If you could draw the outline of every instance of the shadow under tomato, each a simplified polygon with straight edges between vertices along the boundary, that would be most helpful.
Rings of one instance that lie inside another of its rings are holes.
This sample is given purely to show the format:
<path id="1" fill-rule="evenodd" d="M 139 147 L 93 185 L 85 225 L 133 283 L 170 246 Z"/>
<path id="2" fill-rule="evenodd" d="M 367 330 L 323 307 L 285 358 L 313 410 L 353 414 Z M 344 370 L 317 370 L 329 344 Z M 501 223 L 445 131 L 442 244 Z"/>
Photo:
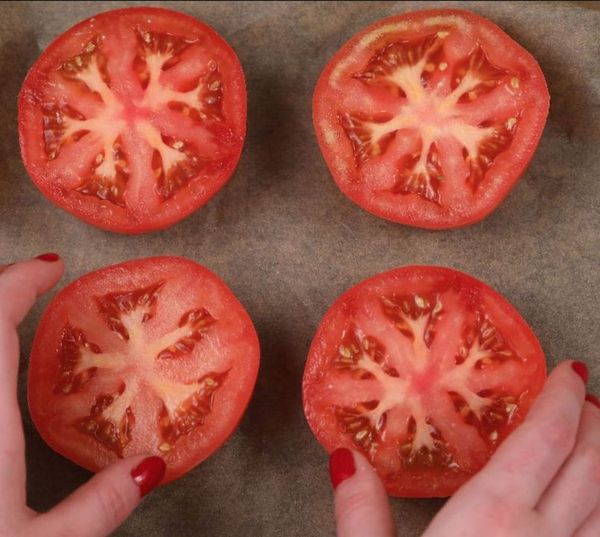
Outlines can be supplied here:
<path id="1" fill-rule="evenodd" d="M 298 434 L 290 434 L 292 429 L 303 422 L 301 387 L 303 369 L 297 361 L 291 359 L 298 351 L 285 335 L 285 328 L 283 323 L 279 326 L 273 326 L 266 330 L 262 330 L 261 339 L 263 346 L 261 353 L 261 366 L 254 394 L 240 427 L 240 431 L 244 435 L 257 455 L 262 454 L 272 458 L 286 457 L 286 453 L 293 452 L 289 444 Z"/>

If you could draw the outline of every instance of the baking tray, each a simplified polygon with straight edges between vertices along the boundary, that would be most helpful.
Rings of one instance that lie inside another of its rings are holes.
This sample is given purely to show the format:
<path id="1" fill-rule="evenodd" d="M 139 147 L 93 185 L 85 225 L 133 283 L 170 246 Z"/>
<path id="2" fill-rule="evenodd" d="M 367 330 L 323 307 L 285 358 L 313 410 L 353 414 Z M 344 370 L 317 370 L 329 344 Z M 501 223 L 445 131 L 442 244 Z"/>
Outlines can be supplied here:
<path id="1" fill-rule="evenodd" d="M 261 340 L 262 362 L 255 394 L 239 429 L 221 450 L 188 475 L 150 495 L 117 532 L 116 536 L 329 536 L 335 534 L 326 454 L 311 434 L 304 419 L 301 402 L 301 379 L 308 347 L 320 318 L 340 293 L 366 277 L 405 264 L 440 264 L 466 271 L 494 286 L 519 309 L 540 338 L 551 366 L 566 356 L 587 360 L 591 370 L 591 389 L 600 392 L 600 331 L 598 327 L 600 228 L 600 15 L 593 3 L 367 2 L 312 3 L 282 2 L 149 2 L 144 5 L 164 5 L 202 19 L 227 39 L 241 59 L 248 85 L 248 135 L 241 162 L 233 178 L 209 204 L 179 224 L 163 232 L 134 237 L 114 234 L 90 227 L 47 202 L 28 179 L 19 155 L 16 120 L 18 89 L 28 69 L 51 39 L 78 21 L 101 11 L 136 4 L 132 2 L 4 2 L 0 7 L 0 160 L 0 262 L 9 262 L 47 251 L 60 251 L 68 267 L 59 287 L 94 269 L 136 257 L 167 254 L 189 256 L 216 272 L 231 286 L 254 320 Z M 317 77 L 331 55 L 358 30 L 384 16 L 433 7 L 465 7 L 493 20 L 536 56 L 547 78 L 552 100 L 549 119 L 536 155 L 521 182 L 495 213 L 477 225 L 454 231 L 425 231 L 394 224 L 365 213 L 343 196 L 332 181 L 318 149 L 311 122 L 311 96 Z M 34 430 L 24 402 L 27 364 L 31 341 L 41 314 L 53 292 L 40 300 L 20 328 L 22 345 L 20 391 L 27 445 L 28 499 L 33 509 L 46 510 L 90 477 L 88 473 L 50 450 Z M 418 536 L 444 501 L 394 499 L 392 507 L 403 536 Z"/>

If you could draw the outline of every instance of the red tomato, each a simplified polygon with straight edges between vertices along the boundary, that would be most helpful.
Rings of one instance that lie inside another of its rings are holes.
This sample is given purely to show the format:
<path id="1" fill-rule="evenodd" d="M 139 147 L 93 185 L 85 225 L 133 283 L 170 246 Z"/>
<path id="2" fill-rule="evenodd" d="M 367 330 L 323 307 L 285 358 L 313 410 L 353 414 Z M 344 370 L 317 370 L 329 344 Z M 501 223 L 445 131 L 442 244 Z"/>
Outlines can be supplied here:
<path id="1" fill-rule="evenodd" d="M 50 44 L 28 73 L 19 96 L 19 128 L 22 157 L 29 174 L 36 185 L 49 200 L 87 222 L 105 229 L 127 233 L 139 233 L 171 226 L 203 205 L 229 180 L 240 158 L 246 129 L 246 92 L 242 68 L 235 53 L 223 39 L 205 24 L 191 17 L 170 10 L 144 7 L 117 10 L 99 14 L 72 27 Z"/>
<path id="2" fill-rule="evenodd" d="M 253 325 L 243 307 L 220 279 L 199 264 L 183 258 L 157 257 L 126 262 L 85 275 L 58 293 L 45 312 L 34 339 L 29 368 L 28 393 L 30 413 L 41 436 L 54 450 L 91 471 L 97 471 L 119 458 L 135 454 L 156 454 L 164 458 L 167 465 L 166 482 L 177 478 L 205 459 L 221 446 L 235 429 L 249 401 L 256 381 L 259 362 L 259 345 Z"/>
<path id="3" fill-rule="evenodd" d="M 373 464 L 391 494 L 408 497 L 442 497 L 450 495 L 485 464 L 497 447 L 522 420 L 542 388 L 546 372 L 544 354 L 534 334 L 519 314 L 503 297 L 483 283 L 463 273 L 440 267 L 410 266 L 381 274 L 363 282 L 343 294 L 329 310 L 320 324 L 309 353 L 303 380 L 304 409 L 309 424 L 317 438 L 329 452 L 343 446 L 361 450 Z"/>
<path id="4" fill-rule="evenodd" d="M 490 21 L 469 12 L 454 10 L 434 10 L 406 14 L 381 20 L 357 34 L 336 53 L 320 76 L 313 99 L 313 119 L 319 143 L 329 168 L 340 189 L 363 209 L 386 219 L 417 227 L 441 229 L 467 225 L 483 219 L 497 207 L 522 175 L 538 144 L 548 112 L 549 96 L 543 74 L 534 57 Z"/>

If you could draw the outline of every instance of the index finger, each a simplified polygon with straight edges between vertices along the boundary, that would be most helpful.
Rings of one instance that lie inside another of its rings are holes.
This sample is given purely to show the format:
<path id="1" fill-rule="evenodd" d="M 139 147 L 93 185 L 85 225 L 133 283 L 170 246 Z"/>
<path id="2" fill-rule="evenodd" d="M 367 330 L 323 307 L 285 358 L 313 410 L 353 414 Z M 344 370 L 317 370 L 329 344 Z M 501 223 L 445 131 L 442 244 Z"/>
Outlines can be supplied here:
<path id="1" fill-rule="evenodd" d="M 19 356 L 19 342 L 16 328 L 39 295 L 54 285 L 63 273 L 64 265 L 57 257 L 53 262 L 45 262 L 42 258 L 7 266 L 0 270 L 0 426 L 2 430 L 0 437 L 0 484 L 5 488 L 0 507 L 0 517 L 5 520 L 12 516 L 18 516 L 25 503 L 25 470 L 23 433 L 17 398 L 17 383 Z"/>
<path id="2" fill-rule="evenodd" d="M 53 286 L 61 276 L 64 270 L 63 264 L 58 257 L 54 263 L 36 259 L 7 266 L 0 274 L 0 425 L 7 431 L 12 430 L 8 427 L 19 424 L 18 408 L 16 394 L 19 352 L 19 346 L 16 328 L 33 304 L 38 296 Z M 7 434 L 2 434 L 1 439 L 5 442 Z"/>
<path id="3" fill-rule="evenodd" d="M 330 457 L 330 472 L 333 486 L 335 490 L 334 497 L 337 532 L 338 537 L 392 537 L 396 536 L 388 498 L 382 482 L 367 460 L 362 454 L 343 448 L 333 452 Z"/>
<path id="4" fill-rule="evenodd" d="M 56 284 L 64 272 L 64 264 L 57 254 L 43 254 L 34 259 L 5 266 L 0 271 L 0 320 L 10 322 L 15 327 L 21 322 L 38 297 Z"/>
<path id="5" fill-rule="evenodd" d="M 543 390 L 523 422 L 501 445 L 483 470 L 472 479 L 464 488 L 463 494 L 474 493 L 478 495 L 485 491 L 513 505 L 534 507 L 571 452 L 574 446 L 584 403 L 585 393 L 585 384 L 580 375 L 572 365 L 576 362 L 566 361 L 557 366 L 549 376 Z"/>

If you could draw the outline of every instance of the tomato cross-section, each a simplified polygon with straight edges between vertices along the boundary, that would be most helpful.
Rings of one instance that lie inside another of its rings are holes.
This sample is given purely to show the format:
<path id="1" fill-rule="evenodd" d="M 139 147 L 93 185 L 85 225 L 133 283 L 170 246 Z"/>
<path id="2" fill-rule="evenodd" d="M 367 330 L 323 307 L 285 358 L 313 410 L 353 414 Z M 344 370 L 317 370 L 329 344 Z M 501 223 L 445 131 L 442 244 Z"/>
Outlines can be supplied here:
<path id="1" fill-rule="evenodd" d="M 311 347 L 304 374 L 303 389 L 305 413 L 313 432 L 329 451 L 345 446 L 361 450 L 372 462 L 391 493 L 400 496 L 448 496 L 481 468 L 502 441 L 522 420 L 541 389 L 545 378 L 545 362 L 543 352 L 536 338 L 518 312 L 497 293 L 482 283 L 462 273 L 438 267 L 405 267 L 375 277 L 352 288 L 338 299 L 323 319 Z"/>
<path id="2" fill-rule="evenodd" d="M 19 127 L 23 159 L 33 181 L 50 200 L 89 223 L 114 231 L 137 233 L 166 227 L 180 220 L 208 201 L 230 177 L 240 157 L 245 135 L 246 97 L 243 73 L 236 55 L 226 42 L 201 21 L 176 12 L 154 8 L 133 8 L 102 13 L 69 29 L 49 46 L 31 69 L 22 87 L 19 104 Z"/>
<path id="3" fill-rule="evenodd" d="M 224 442 L 237 425 L 250 398 L 256 378 L 259 356 L 257 337 L 251 322 L 241 305 L 218 278 L 196 263 L 184 259 L 163 257 L 138 260 L 111 267 L 86 275 L 61 291 L 45 312 L 34 341 L 29 372 L 29 404 L 32 417 L 41 435 L 55 450 L 90 470 L 98 470 L 117 458 L 140 453 L 152 453 L 164 457 L 167 464 L 167 480 L 174 479 L 206 458 Z"/>
<path id="4" fill-rule="evenodd" d="M 548 111 L 549 96 L 541 70 L 533 57 L 491 22 L 468 12 L 450 10 L 415 12 L 382 20 L 353 37 L 331 60 L 320 77 L 313 99 L 313 120 L 321 148 L 335 180 L 344 193 L 366 210 L 393 221 L 426 228 L 449 228 L 472 223 L 486 216 L 499 204 L 522 174 L 538 143 Z"/>

